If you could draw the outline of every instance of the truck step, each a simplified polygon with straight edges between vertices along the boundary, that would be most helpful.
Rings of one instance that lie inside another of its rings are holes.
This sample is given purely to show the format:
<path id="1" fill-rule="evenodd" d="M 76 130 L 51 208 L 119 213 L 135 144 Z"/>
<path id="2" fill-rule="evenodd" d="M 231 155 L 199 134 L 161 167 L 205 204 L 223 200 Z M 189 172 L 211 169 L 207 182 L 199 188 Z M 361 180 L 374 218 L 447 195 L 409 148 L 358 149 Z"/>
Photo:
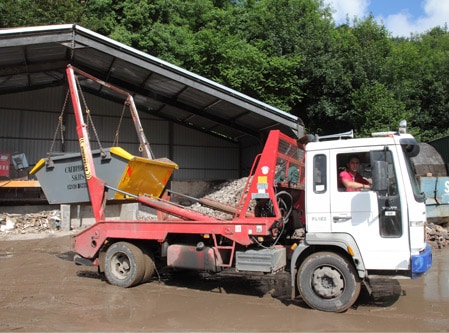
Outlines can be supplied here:
<path id="1" fill-rule="evenodd" d="M 271 248 L 257 250 L 237 251 L 236 254 L 236 271 L 250 271 L 255 272 L 274 273 L 285 268 L 286 264 L 286 249 L 283 247 L 277 247 Z"/>

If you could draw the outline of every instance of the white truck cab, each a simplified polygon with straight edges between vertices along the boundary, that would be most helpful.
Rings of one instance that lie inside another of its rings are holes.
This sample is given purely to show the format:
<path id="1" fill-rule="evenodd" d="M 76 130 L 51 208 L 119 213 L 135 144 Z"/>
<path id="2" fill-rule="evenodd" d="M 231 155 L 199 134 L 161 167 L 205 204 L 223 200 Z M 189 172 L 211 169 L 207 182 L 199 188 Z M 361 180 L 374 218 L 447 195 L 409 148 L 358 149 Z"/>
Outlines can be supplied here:
<path id="1" fill-rule="evenodd" d="M 360 278 L 365 279 L 377 275 L 401 276 L 414 278 L 422 274 L 430 268 L 432 259 L 431 250 L 427 244 L 425 231 L 426 217 L 425 197 L 419 190 L 414 174 L 410 158 L 417 155 L 419 151 L 419 145 L 411 135 L 387 132 L 372 138 L 310 142 L 306 147 L 306 230 L 306 245 L 337 244 L 353 253 L 353 259 Z M 350 156 L 358 156 L 361 165 L 359 173 L 373 184 L 371 188 L 348 193 L 339 180 L 339 174 L 345 167 L 347 161 Z"/>

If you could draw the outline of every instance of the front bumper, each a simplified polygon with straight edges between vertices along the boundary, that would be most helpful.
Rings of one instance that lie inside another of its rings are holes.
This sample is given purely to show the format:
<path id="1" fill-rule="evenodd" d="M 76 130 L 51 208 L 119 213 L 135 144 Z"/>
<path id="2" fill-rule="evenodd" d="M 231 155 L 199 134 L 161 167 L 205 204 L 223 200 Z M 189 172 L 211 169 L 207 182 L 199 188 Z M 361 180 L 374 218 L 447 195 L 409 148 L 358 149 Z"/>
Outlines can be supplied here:
<path id="1" fill-rule="evenodd" d="M 411 257 L 412 267 L 412 278 L 417 278 L 419 277 L 430 269 L 432 265 L 432 249 L 430 245 L 426 243 L 426 248 L 420 253 Z"/>

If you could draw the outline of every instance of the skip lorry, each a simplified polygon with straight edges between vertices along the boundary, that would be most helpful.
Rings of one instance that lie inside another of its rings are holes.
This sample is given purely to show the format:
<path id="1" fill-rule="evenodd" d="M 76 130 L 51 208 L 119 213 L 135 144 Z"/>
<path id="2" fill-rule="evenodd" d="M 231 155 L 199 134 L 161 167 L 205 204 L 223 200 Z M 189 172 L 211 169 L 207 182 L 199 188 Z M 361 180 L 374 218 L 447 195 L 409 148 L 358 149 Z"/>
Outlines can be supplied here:
<path id="1" fill-rule="evenodd" d="M 236 274 L 254 273 L 275 275 L 280 272 L 287 272 L 291 277 L 291 298 L 300 297 L 312 308 L 324 311 L 343 312 L 352 306 L 359 296 L 362 283 L 369 287 L 370 280 L 377 277 L 400 278 L 418 278 L 431 268 L 433 251 L 426 243 L 426 215 L 425 198 L 419 188 L 410 159 L 419 153 L 419 143 L 402 128 L 393 132 L 378 133 L 370 138 L 317 137 L 309 134 L 298 137 L 289 136 L 277 130 L 270 131 L 262 152 L 256 156 L 238 204 L 234 207 L 209 200 L 199 200 L 204 205 L 229 214 L 229 218 L 219 218 L 176 204 L 170 197 L 167 180 L 177 166 L 171 163 L 165 164 L 147 157 L 130 158 L 121 181 L 116 187 L 105 181 L 94 163 L 86 131 L 74 76 L 74 68 L 68 66 L 67 72 L 77 126 L 83 168 L 89 196 L 96 222 L 74 237 L 75 263 L 96 266 L 110 284 L 126 288 L 150 281 L 154 272 L 162 267 L 170 267 L 174 269 L 205 271 L 214 274 L 230 271 Z M 110 191 L 152 209 L 157 213 L 157 218 L 150 220 L 106 220 L 104 214 Z M 339 176 L 349 156 L 357 155 L 361 163 L 360 173 L 371 182 L 370 188 L 356 192 L 347 192 L 340 187 Z M 139 183 L 159 183 L 153 194 Z M 153 174 L 162 165 L 164 171 Z"/>

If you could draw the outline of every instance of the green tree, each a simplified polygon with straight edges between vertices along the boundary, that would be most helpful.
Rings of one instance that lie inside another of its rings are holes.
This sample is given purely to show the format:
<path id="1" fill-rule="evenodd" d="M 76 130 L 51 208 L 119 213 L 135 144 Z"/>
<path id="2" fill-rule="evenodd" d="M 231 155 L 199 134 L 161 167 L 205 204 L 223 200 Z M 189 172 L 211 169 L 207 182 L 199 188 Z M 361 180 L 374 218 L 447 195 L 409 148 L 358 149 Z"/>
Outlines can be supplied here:
<path id="1" fill-rule="evenodd" d="M 389 84 L 397 99 L 401 101 L 411 113 L 409 121 L 410 128 L 412 128 L 415 136 L 422 141 L 428 141 L 448 134 L 448 102 L 447 98 L 449 73 L 448 64 L 449 41 L 447 29 L 435 28 L 427 33 L 415 36 L 410 39 L 393 39 L 393 50 L 392 55 L 388 60 L 387 68 L 392 78 Z"/>
<path id="2" fill-rule="evenodd" d="M 352 99 L 354 107 L 349 117 L 354 121 L 359 120 L 364 123 L 363 127 L 357 129 L 357 134 L 361 136 L 370 136 L 372 132 L 397 130 L 399 122 L 404 119 L 412 119 L 412 113 L 406 110 L 404 104 L 396 99 L 393 93 L 384 85 L 380 83 L 374 83 L 363 85 L 353 94 Z"/>
<path id="3" fill-rule="evenodd" d="M 26 26 L 31 26 L 57 24 L 76 23 L 80 21 L 84 12 L 86 4 L 86 1 L 74 0 L 2 0 L 0 3 L 0 28 L 6 28 Z"/>
<path id="4" fill-rule="evenodd" d="M 416 109 L 415 118 L 416 123 L 422 130 L 422 140 L 428 140 L 449 134 L 449 55 L 449 35 L 447 29 L 435 28 L 428 33 L 421 36 L 421 40 L 417 41 L 420 57 L 420 67 L 418 67 L 419 78 L 414 78 L 418 80 L 419 85 L 413 93 L 418 94 L 419 108 Z M 416 71 L 416 69 L 409 69 Z"/>
<path id="5" fill-rule="evenodd" d="M 394 94 L 389 93 L 390 87 L 388 81 L 391 80 L 386 70 L 387 59 L 391 56 L 392 48 L 392 43 L 385 28 L 377 23 L 372 16 L 364 20 L 354 20 L 353 24 L 348 23 L 334 29 L 328 33 L 327 47 L 323 49 L 320 61 L 312 61 L 306 70 L 309 81 L 305 101 L 310 114 L 308 121 L 318 132 L 327 133 L 354 129 L 357 134 L 366 134 L 366 129 L 371 129 L 374 118 L 369 112 L 376 110 L 382 113 L 382 107 L 391 107 L 394 103 Z M 368 112 L 366 103 L 362 103 L 364 94 L 379 94 L 383 91 L 388 97 L 388 102 L 378 104 Z M 389 125 L 388 119 L 381 118 L 384 122 L 375 121 L 375 125 L 385 127 Z"/>

